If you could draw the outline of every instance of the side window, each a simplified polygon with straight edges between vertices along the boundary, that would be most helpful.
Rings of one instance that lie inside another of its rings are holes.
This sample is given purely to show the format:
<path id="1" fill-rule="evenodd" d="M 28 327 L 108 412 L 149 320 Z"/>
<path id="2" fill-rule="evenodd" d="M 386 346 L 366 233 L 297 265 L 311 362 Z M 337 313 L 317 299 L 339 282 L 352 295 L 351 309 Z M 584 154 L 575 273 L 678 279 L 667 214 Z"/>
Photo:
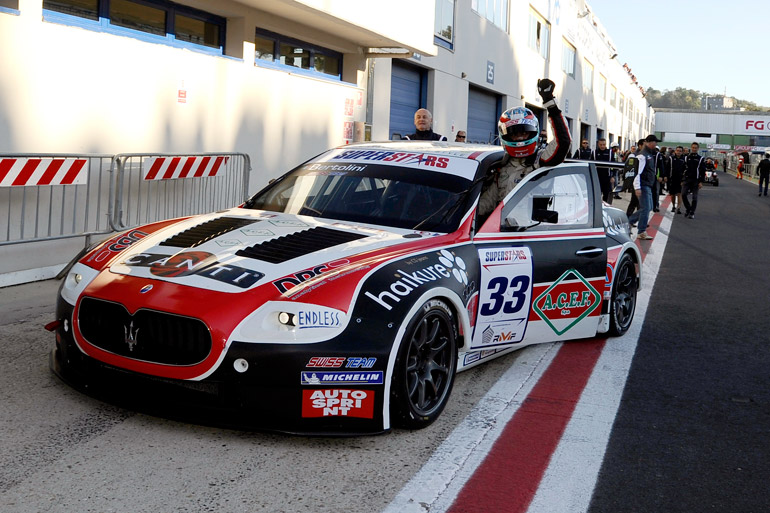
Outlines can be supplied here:
<path id="1" fill-rule="evenodd" d="M 574 168 L 560 169 L 556 168 L 545 172 L 522 185 L 520 190 L 510 198 L 503 208 L 501 218 L 501 231 L 532 231 L 559 230 L 577 228 L 590 228 L 593 224 L 593 203 L 591 183 L 586 168 Z M 536 210 L 542 215 L 544 210 L 553 211 L 558 214 L 558 219 L 553 222 L 539 222 L 532 220 Z"/>

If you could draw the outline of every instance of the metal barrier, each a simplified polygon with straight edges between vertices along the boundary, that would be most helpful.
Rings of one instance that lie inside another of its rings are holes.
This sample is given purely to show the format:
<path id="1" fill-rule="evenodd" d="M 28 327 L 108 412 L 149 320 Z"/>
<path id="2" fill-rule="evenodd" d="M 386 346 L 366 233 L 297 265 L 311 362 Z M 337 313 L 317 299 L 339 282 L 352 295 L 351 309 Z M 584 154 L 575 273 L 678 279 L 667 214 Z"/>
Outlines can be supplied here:
<path id="1" fill-rule="evenodd" d="M 0 246 L 28 242 L 110 233 L 112 229 L 107 215 L 110 202 L 110 186 L 105 173 L 109 171 L 112 155 L 48 154 L 0 154 Z"/>
<path id="2" fill-rule="evenodd" d="M 239 205 L 248 198 L 248 181 L 251 168 L 249 155 L 241 153 L 205 153 L 180 155 L 159 153 L 151 154 L 115 154 L 111 170 L 115 179 L 114 195 L 110 204 L 109 218 L 112 229 L 119 231 L 136 226 L 166 219 L 215 211 Z"/>

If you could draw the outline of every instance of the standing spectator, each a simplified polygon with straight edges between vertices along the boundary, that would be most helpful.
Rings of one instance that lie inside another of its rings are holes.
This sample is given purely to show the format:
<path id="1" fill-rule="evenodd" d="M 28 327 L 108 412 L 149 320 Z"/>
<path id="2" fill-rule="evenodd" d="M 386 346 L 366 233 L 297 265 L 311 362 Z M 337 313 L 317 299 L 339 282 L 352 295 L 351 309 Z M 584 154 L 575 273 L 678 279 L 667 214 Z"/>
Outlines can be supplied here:
<path id="1" fill-rule="evenodd" d="M 458 131 L 456 135 L 455 142 L 466 142 L 466 132 L 462 130 L 458 130 Z"/>
<path id="2" fill-rule="evenodd" d="M 657 146 L 655 149 L 655 180 L 652 187 L 653 208 L 653 212 L 659 212 L 659 197 L 662 187 L 663 177 L 665 174 L 665 162 L 664 154 Z"/>
<path id="3" fill-rule="evenodd" d="M 405 137 L 408 140 L 422 140 L 443 141 L 447 141 L 446 137 L 432 131 L 432 114 L 426 109 L 421 108 L 415 112 L 414 121 L 416 132 Z"/>
<path id="4" fill-rule="evenodd" d="M 633 182 L 643 167 L 643 164 L 641 155 L 644 145 L 644 139 L 640 139 L 637 143 L 636 147 L 630 149 L 624 160 L 627 162 L 629 158 L 634 158 L 640 161 L 632 176 L 625 175 L 624 178 L 623 191 L 629 191 L 632 193 L 630 199 L 626 212 L 627 216 L 631 217 L 635 210 L 639 209 L 639 201 L 635 193 Z"/>
<path id="5" fill-rule="evenodd" d="M 607 167 L 602 167 L 596 166 L 602 197 L 604 202 L 611 204 L 613 199 L 613 191 L 615 182 L 614 169 Z M 599 161 L 614 162 L 613 151 L 606 147 L 606 138 L 602 138 L 597 141 L 597 148 L 594 152 L 595 161 Z"/>
<path id="6" fill-rule="evenodd" d="M 698 154 L 699 145 L 696 141 L 691 144 L 691 152 L 686 156 L 684 175 L 682 189 L 682 201 L 685 207 L 685 217 L 694 219 L 694 214 L 697 206 L 698 196 L 698 192 L 702 187 L 705 177 L 705 165 L 704 158 Z M 689 197 L 692 193 L 692 203 L 689 202 Z"/>
<path id="7" fill-rule="evenodd" d="M 743 157 L 739 157 L 738 166 L 737 164 L 736 173 L 736 179 L 742 179 L 743 177 L 744 162 Z"/>
<path id="8" fill-rule="evenodd" d="M 595 160 L 593 150 L 590 148 L 588 139 L 582 139 L 580 148 L 576 150 L 573 156 L 573 159 L 588 160 Z"/>
<path id="9" fill-rule="evenodd" d="M 762 185 L 764 181 L 764 196 L 767 196 L 768 188 L 768 181 L 770 181 L 770 153 L 765 153 L 762 160 L 758 163 L 759 179 L 759 195 L 762 196 Z"/>
<path id="10" fill-rule="evenodd" d="M 680 209 L 682 202 L 682 182 L 687 159 L 684 155 L 684 148 L 681 146 L 677 146 L 671 159 L 671 170 L 667 181 L 669 194 L 672 198 L 672 212 L 678 214 L 682 213 Z"/>
<path id="11" fill-rule="evenodd" d="M 639 211 L 634 213 L 628 220 L 633 223 L 638 221 L 638 231 L 637 238 L 641 240 L 650 240 L 654 238 L 646 233 L 649 220 L 649 214 L 652 207 L 652 191 L 653 185 L 656 181 L 657 167 L 656 168 L 657 160 L 656 142 L 660 142 L 654 134 L 650 134 L 645 138 L 644 147 L 640 159 L 640 172 L 634 180 L 635 194 L 639 200 L 640 206 Z"/>
<path id="12" fill-rule="evenodd" d="M 622 199 L 618 192 L 620 190 L 618 186 L 621 184 L 622 180 L 621 171 L 615 170 L 614 174 L 616 179 L 615 186 L 613 190 L 613 199 Z M 616 144 L 611 147 L 614 157 L 614 162 L 623 162 L 622 157 L 624 156 L 621 154 L 620 147 Z"/>
<path id="13" fill-rule="evenodd" d="M 727 173 L 728 169 L 728 162 L 726 158 L 727 157 L 723 157 L 723 172 Z"/>

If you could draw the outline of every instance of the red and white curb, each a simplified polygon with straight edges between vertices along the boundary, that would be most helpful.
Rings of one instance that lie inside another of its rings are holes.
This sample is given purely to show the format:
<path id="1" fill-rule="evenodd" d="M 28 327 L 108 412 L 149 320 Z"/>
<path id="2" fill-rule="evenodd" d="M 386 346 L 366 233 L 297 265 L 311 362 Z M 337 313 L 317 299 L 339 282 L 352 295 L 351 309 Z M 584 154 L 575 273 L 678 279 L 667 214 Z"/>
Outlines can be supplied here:
<path id="1" fill-rule="evenodd" d="M 666 246 L 673 216 L 668 210 L 669 202 L 667 198 L 661 205 L 661 213 L 653 216 L 648 233 L 655 237 L 651 242 L 636 241 L 643 251 L 643 288 L 638 292 L 635 319 L 629 331 L 623 337 L 538 345 L 522 350 L 514 363 L 402 489 L 384 511 L 388 513 L 399 513 L 504 511 L 508 512 L 577 513 L 587 511 L 591 499 L 641 331 L 654 284 Z"/>

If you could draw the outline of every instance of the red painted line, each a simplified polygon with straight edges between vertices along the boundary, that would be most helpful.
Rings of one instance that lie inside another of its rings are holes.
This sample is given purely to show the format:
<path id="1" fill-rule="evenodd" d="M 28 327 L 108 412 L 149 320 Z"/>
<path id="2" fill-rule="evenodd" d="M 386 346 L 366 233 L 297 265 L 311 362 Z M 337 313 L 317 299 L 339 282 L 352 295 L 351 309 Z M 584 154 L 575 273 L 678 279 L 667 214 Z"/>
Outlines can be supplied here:
<path id="1" fill-rule="evenodd" d="M 204 157 L 196 170 L 193 176 L 195 177 L 199 177 L 203 174 L 209 163 L 211 159 L 211 157 L 206 156 L 208 157 Z"/>
<path id="2" fill-rule="evenodd" d="M 535 494 L 552 455 L 562 435 L 605 344 L 605 339 L 592 339 L 582 342 L 570 342 L 563 345 L 548 368 L 514 416 L 508 423 L 483 462 L 464 486 L 448 512 L 454 513 L 501 512 L 512 513 L 525 512 Z"/>
<path id="3" fill-rule="evenodd" d="M 79 174 L 85 165 L 87 161 L 86 159 L 77 159 L 73 164 L 68 171 L 64 177 L 61 182 L 63 185 L 72 184 Z"/>
<path id="4" fill-rule="evenodd" d="M 7 175 L 12 167 L 16 163 L 17 159 L 0 159 L 0 181 L 2 181 Z"/>
<path id="5" fill-rule="evenodd" d="M 145 175 L 145 180 L 154 180 L 156 176 L 163 164 L 166 158 L 156 158 L 152 165 L 150 170 L 146 176 Z"/>
<path id="6" fill-rule="evenodd" d="M 20 173 L 12 183 L 12 186 L 25 185 L 32 174 L 41 162 L 41 159 L 29 159 L 22 169 Z"/>
<path id="7" fill-rule="evenodd" d="M 184 166 L 181 172 L 180 173 L 179 178 L 186 178 L 195 161 L 196 157 L 188 157 L 185 162 Z"/>
<path id="8" fill-rule="evenodd" d="M 162 178 L 163 179 L 170 179 L 178 166 L 180 162 L 181 158 L 182 157 L 174 157 L 176 158 L 172 158 L 171 162 L 168 167 Z"/>
<path id="9" fill-rule="evenodd" d="M 64 159 L 53 159 L 48 165 L 45 171 L 39 180 L 38 179 L 37 185 L 49 185 L 58 171 L 64 163 Z"/>

